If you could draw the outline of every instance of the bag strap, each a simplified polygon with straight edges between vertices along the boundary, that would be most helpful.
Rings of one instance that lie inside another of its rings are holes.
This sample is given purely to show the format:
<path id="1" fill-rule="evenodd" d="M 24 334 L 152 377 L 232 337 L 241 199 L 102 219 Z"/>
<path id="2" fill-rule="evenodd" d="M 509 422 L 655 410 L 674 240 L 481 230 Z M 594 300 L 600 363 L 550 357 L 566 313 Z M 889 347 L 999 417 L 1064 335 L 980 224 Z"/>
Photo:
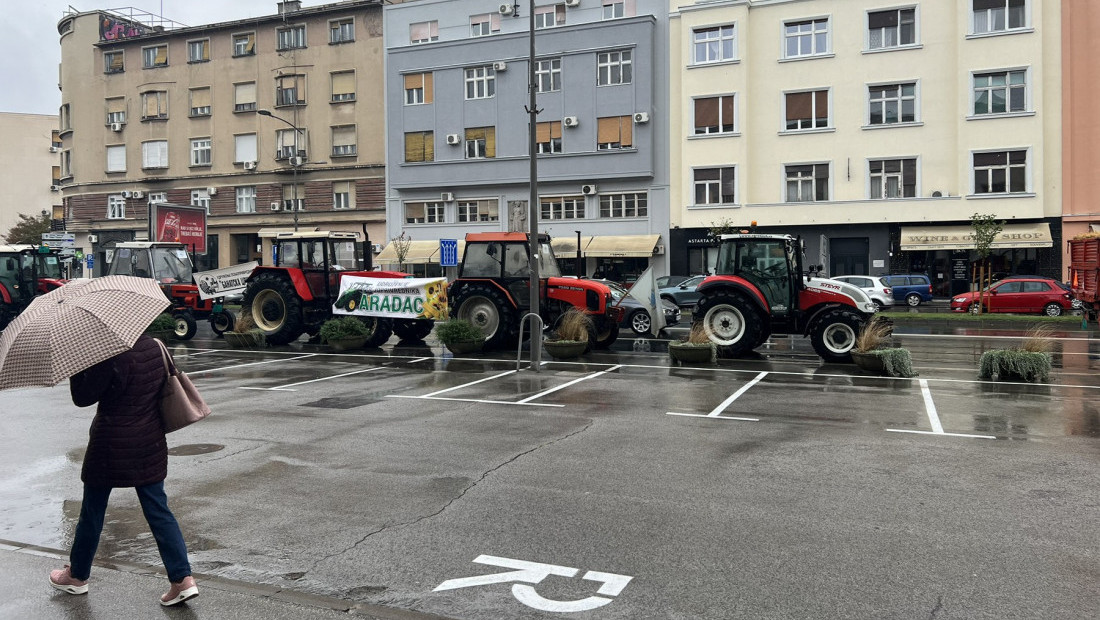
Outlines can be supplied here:
<path id="1" fill-rule="evenodd" d="M 156 342 L 157 342 L 162 354 L 162 357 L 165 363 L 166 376 L 171 377 L 174 373 L 174 365 L 171 360 L 171 358 L 164 343 L 159 338 L 155 338 Z"/>

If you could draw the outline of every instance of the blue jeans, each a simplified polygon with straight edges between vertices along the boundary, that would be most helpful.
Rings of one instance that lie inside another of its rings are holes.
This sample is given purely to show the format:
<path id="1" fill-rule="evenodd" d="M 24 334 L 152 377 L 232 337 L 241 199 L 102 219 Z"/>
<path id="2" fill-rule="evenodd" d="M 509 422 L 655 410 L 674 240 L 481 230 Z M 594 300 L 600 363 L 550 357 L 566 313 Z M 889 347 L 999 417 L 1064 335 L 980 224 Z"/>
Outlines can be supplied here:
<path id="1" fill-rule="evenodd" d="M 163 482 L 159 482 L 135 488 L 146 520 L 156 541 L 160 555 L 170 581 L 178 582 L 191 574 L 185 542 L 178 524 L 168 507 Z M 92 564 L 99 542 L 108 501 L 112 487 L 96 487 L 85 485 L 82 506 L 70 554 L 71 574 L 74 579 L 85 580 L 89 578 Z"/>

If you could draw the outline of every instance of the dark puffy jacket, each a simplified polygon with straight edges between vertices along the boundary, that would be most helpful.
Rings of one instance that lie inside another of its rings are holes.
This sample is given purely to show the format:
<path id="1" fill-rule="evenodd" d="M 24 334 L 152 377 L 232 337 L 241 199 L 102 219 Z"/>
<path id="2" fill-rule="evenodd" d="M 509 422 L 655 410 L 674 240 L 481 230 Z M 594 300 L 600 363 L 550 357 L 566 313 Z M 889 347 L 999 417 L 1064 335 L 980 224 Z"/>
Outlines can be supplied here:
<path id="1" fill-rule="evenodd" d="M 159 411 L 159 393 L 167 375 L 158 341 L 143 334 L 132 348 L 73 376 L 70 380 L 70 390 L 74 404 L 81 407 L 99 403 L 90 431 L 90 439 L 84 459 L 81 480 L 91 486 L 126 487 L 142 486 L 164 480 L 167 474 L 167 445 Z"/>

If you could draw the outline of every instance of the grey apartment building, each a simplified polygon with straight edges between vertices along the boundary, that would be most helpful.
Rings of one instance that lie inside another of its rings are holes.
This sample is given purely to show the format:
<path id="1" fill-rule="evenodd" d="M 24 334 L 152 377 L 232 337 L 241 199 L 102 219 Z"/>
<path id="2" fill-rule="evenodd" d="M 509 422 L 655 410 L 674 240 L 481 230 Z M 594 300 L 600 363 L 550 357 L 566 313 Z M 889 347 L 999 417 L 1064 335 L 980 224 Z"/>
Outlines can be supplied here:
<path id="1" fill-rule="evenodd" d="M 579 233 L 585 276 L 614 266 L 625 281 L 652 265 L 658 274 L 668 273 L 665 249 L 669 227 L 669 152 L 667 118 L 668 68 L 667 4 L 654 0 L 569 0 L 534 5 L 536 67 L 539 230 L 550 234 L 564 271 L 573 273 Z M 385 7 L 386 89 L 387 237 L 405 234 L 413 240 L 405 265 L 418 273 L 436 272 L 438 239 L 463 239 L 467 232 L 528 231 L 529 169 L 529 4 L 481 0 L 420 0 Z M 378 257 L 380 263 L 395 262 L 391 246 Z"/>

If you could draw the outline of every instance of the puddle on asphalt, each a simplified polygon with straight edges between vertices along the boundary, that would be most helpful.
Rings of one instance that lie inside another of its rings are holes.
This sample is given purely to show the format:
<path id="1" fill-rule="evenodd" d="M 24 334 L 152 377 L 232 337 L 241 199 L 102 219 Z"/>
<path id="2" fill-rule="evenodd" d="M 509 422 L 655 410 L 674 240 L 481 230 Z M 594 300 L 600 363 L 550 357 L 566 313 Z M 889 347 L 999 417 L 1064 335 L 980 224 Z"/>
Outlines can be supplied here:
<path id="1" fill-rule="evenodd" d="M 71 450 L 66 453 L 66 457 L 70 462 L 75 463 L 82 463 L 86 452 L 86 447 L 79 447 Z"/>
<path id="2" fill-rule="evenodd" d="M 168 449 L 168 454 L 172 456 L 191 456 L 211 453 L 223 450 L 226 446 L 218 444 L 185 444 Z"/>

